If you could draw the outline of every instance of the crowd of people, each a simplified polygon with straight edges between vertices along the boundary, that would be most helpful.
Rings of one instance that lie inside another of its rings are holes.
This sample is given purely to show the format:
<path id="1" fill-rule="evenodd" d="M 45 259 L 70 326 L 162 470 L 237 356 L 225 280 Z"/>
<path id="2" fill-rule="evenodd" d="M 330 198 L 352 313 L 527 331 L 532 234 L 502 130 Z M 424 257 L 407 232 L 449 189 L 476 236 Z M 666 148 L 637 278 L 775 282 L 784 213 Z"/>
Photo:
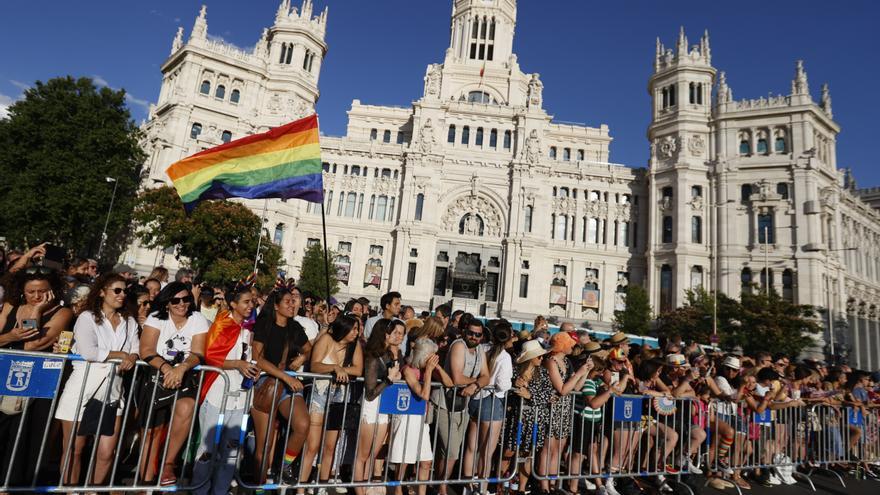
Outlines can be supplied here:
<path id="1" fill-rule="evenodd" d="M 41 263 L 45 246 L 4 254 L 0 349 L 80 355 L 64 370 L 55 399 L 2 398 L 0 405 L 0 485 L 82 485 L 123 484 L 118 471 L 126 464 L 136 485 L 176 485 L 180 476 L 191 480 L 196 493 L 227 494 L 238 468 L 247 484 L 355 484 L 351 491 L 363 495 L 370 481 L 408 480 L 418 494 L 449 492 L 448 480 L 512 479 L 510 483 L 467 483 L 464 491 L 561 495 L 588 490 L 610 495 L 633 495 L 647 488 L 672 492 L 667 475 L 705 475 L 716 488 L 794 483 L 792 470 L 828 458 L 814 446 L 826 443 L 834 458 L 826 467 L 859 471 L 872 479 L 880 456 L 878 374 L 764 351 L 747 357 L 671 338 L 660 338 L 659 347 L 636 345 L 621 331 L 604 338 L 564 322 L 555 333 L 541 316 L 530 330 L 516 331 L 507 319 L 484 320 L 446 305 L 418 313 L 396 291 L 383 294 L 377 307 L 365 297 L 340 304 L 300 290 L 291 280 L 278 280 L 273 288 L 256 288 L 252 277 L 221 288 L 195 283 L 193 271 L 181 269 L 173 277 L 161 266 L 144 278 L 123 264 L 101 275 L 94 260 L 72 259 L 62 271 Z M 392 415 L 384 404 L 390 392 L 403 388 L 423 410 Z M 640 422 L 619 421 L 614 398 L 644 396 Z M 827 421 L 856 410 L 863 421 Z M 773 427 L 763 431 L 755 417 L 767 414 Z M 809 406 L 826 408 L 820 423 Z M 649 473 L 642 480 L 630 473 Z"/>

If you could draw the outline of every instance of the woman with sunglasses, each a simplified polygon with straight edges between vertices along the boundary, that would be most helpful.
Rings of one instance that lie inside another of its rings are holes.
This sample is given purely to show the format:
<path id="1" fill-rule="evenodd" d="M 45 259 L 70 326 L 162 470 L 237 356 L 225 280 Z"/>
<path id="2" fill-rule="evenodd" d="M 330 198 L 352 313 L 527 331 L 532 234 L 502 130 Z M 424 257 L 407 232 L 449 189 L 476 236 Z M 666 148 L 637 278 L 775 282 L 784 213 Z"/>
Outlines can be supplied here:
<path id="1" fill-rule="evenodd" d="M 104 421 L 114 422 L 113 433 L 109 436 L 100 435 L 95 440 L 97 452 L 91 484 L 104 484 L 107 480 L 121 426 L 125 401 L 122 396 L 122 378 L 118 375 L 132 370 L 138 358 L 138 326 L 125 306 L 125 279 L 120 275 L 111 273 L 98 278 L 86 301 L 85 309 L 79 316 L 74 327 L 74 342 L 72 351 L 91 363 L 76 360 L 73 364 L 73 371 L 65 386 L 58 403 L 55 418 L 61 421 L 63 433 L 63 451 L 62 466 L 64 484 L 78 485 L 87 437 L 78 431 L 78 423 L 83 421 L 87 403 L 92 397 L 106 404 L 118 401 L 114 418 L 101 418 L 102 426 Z M 108 364 L 107 360 L 118 360 L 120 364 Z"/>
<path id="2" fill-rule="evenodd" d="M 151 306 L 149 290 L 142 285 L 132 285 L 127 289 L 126 306 L 129 314 L 133 316 L 136 320 L 140 332 L 149 315 Z"/>
<path id="3" fill-rule="evenodd" d="M 153 303 L 154 310 L 145 322 L 140 341 L 140 354 L 155 371 L 143 385 L 139 416 L 141 426 L 147 430 L 143 447 L 148 451 L 142 453 L 140 470 L 143 482 L 154 482 L 158 459 L 164 449 L 164 430 L 169 423 L 167 454 L 161 467 L 160 484 L 164 486 L 176 484 L 175 467 L 177 457 L 186 439 L 193 419 L 198 382 L 195 374 L 190 371 L 204 361 L 208 323 L 202 315 L 195 311 L 193 295 L 184 283 L 175 281 L 168 284 L 160 292 Z M 162 390 L 176 392 L 176 399 L 153 403 L 156 399 L 163 396 Z"/>

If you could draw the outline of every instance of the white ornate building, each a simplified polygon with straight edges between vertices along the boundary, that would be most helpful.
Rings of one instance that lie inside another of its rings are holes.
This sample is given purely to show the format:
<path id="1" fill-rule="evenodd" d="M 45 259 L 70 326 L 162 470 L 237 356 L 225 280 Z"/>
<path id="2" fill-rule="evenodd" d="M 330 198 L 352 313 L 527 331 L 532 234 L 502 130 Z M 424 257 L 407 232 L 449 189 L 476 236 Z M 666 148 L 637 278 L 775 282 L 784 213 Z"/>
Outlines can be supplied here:
<path id="1" fill-rule="evenodd" d="M 449 46 L 442 62 L 426 67 L 423 97 L 405 108 L 352 103 L 345 137 L 322 137 L 327 228 L 342 284 L 340 298 L 363 295 L 375 300 L 387 290 L 400 290 L 407 303 L 426 309 L 447 301 L 476 313 L 521 318 L 542 314 L 601 326 L 609 324 L 628 283 L 645 284 L 657 311 L 682 304 L 685 290 L 701 285 L 735 295 L 752 283 L 769 284 L 786 297 L 823 308 L 827 342 L 835 338 L 835 352 L 858 348 L 852 360 L 863 367 L 878 367 L 880 359 L 880 215 L 846 186 L 835 161 L 838 125 L 832 118 L 830 93 L 824 85 L 818 104 L 812 99 L 803 65 L 798 62 L 789 95 L 736 101 L 723 75 L 712 66 L 708 32 L 691 48 L 682 30 L 673 50 L 658 43 L 649 89 L 652 99 L 650 166 L 636 169 L 608 162 L 612 138 L 606 125 L 592 127 L 555 122 L 543 105 L 540 75 L 523 72 L 512 50 L 516 19 L 516 0 L 453 0 Z M 164 171 L 173 161 L 226 140 L 261 131 L 312 112 L 318 97 L 321 62 L 326 53 L 327 9 L 315 17 L 311 0 L 296 9 L 285 0 L 251 53 L 208 39 L 204 7 L 186 43 L 180 30 L 164 65 L 162 90 L 145 126 L 151 184 L 167 180 Z M 270 200 L 265 214 L 268 234 L 282 249 L 293 277 L 307 245 L 321 241 L 321 207 L 303 202 Z M 166 256 L 132 248 L 128 258 L 144 272 Z M 262 215 L 263 200 L 247 203 Z"/>

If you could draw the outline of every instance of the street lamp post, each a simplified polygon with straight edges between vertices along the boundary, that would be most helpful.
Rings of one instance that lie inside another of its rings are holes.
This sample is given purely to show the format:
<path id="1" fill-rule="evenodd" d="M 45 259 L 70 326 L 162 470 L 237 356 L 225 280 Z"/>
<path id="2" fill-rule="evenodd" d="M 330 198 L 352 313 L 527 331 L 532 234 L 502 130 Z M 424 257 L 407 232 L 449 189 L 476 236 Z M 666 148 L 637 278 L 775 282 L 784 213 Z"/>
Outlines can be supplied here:
<path id="1" fill-rule="evenodd" d="M 99 248 L 97 254 L 97 258 L 100 259 L 106 239 L 106 232 L 108 227 L 109 221 L 111 215 L 117 189 L 118 185 L 118 179 L 111 177 L 105 177 L 105 181 L 109 183 L 114 183 L 114 186 L 109 207 L 102 232 L 101 239 L 99 244 Z"/>

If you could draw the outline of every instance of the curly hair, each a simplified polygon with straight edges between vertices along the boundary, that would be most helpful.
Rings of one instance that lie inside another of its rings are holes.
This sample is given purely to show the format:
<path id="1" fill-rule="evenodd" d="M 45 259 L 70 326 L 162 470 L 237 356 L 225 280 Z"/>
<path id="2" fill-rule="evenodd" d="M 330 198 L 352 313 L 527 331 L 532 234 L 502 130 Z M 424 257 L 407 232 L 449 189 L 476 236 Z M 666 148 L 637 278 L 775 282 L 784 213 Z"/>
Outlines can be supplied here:
<path id="1" fill-rule="evenodd" d="M 9 277 L 3 285 L 8 292 L 5 301 L 14 306 L 20 306 L 24 301 L 24 289 L 26 284 L 32 281 L 46 281 L 55 295 L 56 299 L 60 301 L 65 296 L 65 288 L 59 273 L 55 270 L 50 270 L 41 266 L 39 270 L 29 273 L 30 268 L 17 271 L 6 275 Z"/>
<path id="2" fill-rule="evenodd" d="M 83 305 L 83 311 L 91 311 L 96 324 L 101 324 L 103 320 L 103 311 L 102 311 L 104 296 L 100 293 L 114 283 L 119 282 L 125 283 L 126 279 L 119 274 L 115 273 L 108 273 L 99 277 L 93 285 Z M 130 316 L 129 309 L 124 303 L 121 308 L 118 309 L 118 313 L 122 316 L 124 322 Z"/>

